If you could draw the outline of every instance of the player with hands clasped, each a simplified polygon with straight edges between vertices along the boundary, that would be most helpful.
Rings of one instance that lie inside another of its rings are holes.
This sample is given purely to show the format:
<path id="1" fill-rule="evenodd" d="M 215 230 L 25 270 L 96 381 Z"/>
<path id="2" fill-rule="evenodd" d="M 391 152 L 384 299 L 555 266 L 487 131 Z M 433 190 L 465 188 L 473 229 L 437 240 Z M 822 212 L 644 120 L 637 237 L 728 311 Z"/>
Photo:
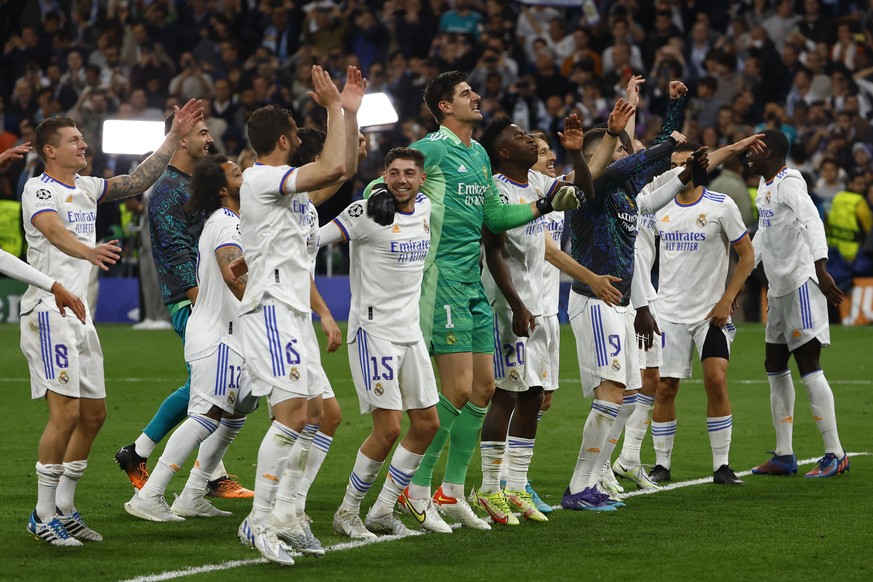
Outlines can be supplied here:
<path id="1" fill-rule="evenodd" d="M 62 316 L 62 307 L 45 285 L 32 284 L 21 299 L 21 348 L 29 363 L 33 398 L 45 398 L 49 411 L 49 419 L 40 440 L 36 467 L 38 491 L 37 505 L 26 526 L 32 534 L 54 546 L 79 546 L 82 540 L 101 541 L 102 536 L 87 526 L 76 509 L 74 499 L 77 483 L 84 473 L 92 444 L 106 417 L 102 351 L 87 304 L 82 321 Z M 192 100 L 176 111 L 176 119 L 163 144 L 130 174 L 107 179 L 81 176 L 77 173 L 86 167 L 85 152 L 88 146 L 73 121 L 68 118 L 50 118 L 36 127 L 35 149 L 47 168 L 44 173 L 27 181 L 21 197 L 29 264 L 79 296 L 85 295 L 89 271 L 94 264 L 105 270 L 120 259 L 118 241 L 96 245 L 95 222 L 98 204 L 138 194 L 151 186 L 165 168 L 179 140 L 202 116 L 202 105 Z"/>
<path id="2" fill-rule="evenodd" d="M 763 133 L 764 151 L 751 151 L 748 160 L 750 170 L 761 177 L 755 202 L 759 212 L 759 229 L 753 241 L 756 262 L 762 261 L 769 283 L 765 366 L 770 386 L 771 413 L 776 433 L 776 447 L 772 458 L 753 469 L 753 474 L 789 475 L 797 472 L 797 465 L 792 443 L 795 391 L 788 363 L 793 354 L 809 397 L 811 409 L 825 446 L 825 454 L 805 477 L 813 478 L 830 477 L 849 470 L 849 459 L 840 442 L 837 427 L 833 393 L 820 365 L 821 348 L 830 344 L 827 302 L 838 305 L 844 296 L 826 269 L 828 251 L 823 225 L 807 191 L 805 181 L 797 170 L 787 168 L 785 162 L 788 150 L 788 139 L 778 130 L 767 129 Z"/>
<path id="3" fill-rule="evenodd" d="M 322 67 L 312 66 L 313 99 L 327 110 L 327 132 L 321 157 L 298 168 L 288 165 L 300 143 L 295 121 L 286 110 L 271 105 L 254 111 L 247 124 L 249 139 L 259 158 L 255 165 L 244 172 L 241 193 L 240 231 L 248 278 L 240 312 L 239 328 L 254 395 L 268 397 L 274 419 L 260 445 L 252 511 L 240 525 L 238 533 L 241 542 L 254 546 L 266 559 L 286 566 L 294 563 L 287 546 L 279 542 L 279 535 L 295 549 L 308 554 L 324 553 L 319 542 L 302 527 L 293 510 L 278 518 L 273 512 L 279 483 L 286 469 L 293 471 L 292 482 L 285 485 L 295 491 L 305 467 L 305 457 L 317 431 L 323 387 L 314 383 L 314 364 L 311 325 L 311 280 L 308 276 L 310 265 L 307 243 L 310 236 L 309 193 L 345 179 L 357 170 L 357 123 L 349 118 L 356 116 L 367 84 L 356 67 L 349 67 L 342 95 Z"/>
<path id="4" fill-rule="evenodd" d="M 670 99 L 663 126 L 651 148 L 629 155 L 630 141 L 625 129 L 634 112 L 634 107 L 620 98 L 609 117 L 607 128 L 590 130 L 585 135 L 583 153 L 594 180 L 594 189 L 586 193 L 587 202 L 569 218 L 573 259 L 593 272 L 615 276 L 619 279 L 615 284 L 622 297 L 618 305 L 610 305 L 599 298 L 593 288 L 577 281 L 572 285 L 568 310 L 577 345 L 577 354 L 584 393 L 595 398 L 584 428 L 579 455 L 569 486 L 562 500 L 563 508 L 582 510 L 614 510 L 616 504 L 595 487 L 606 459 L 601 458 L 611 430 L 622 409 L 626 390 L 638 389 L 640 382 L 629 293 L 634 270 L 634 246 L 638 213 L 651 213 L 671 200 L 675 192 L 658 190 L 648 195 L 637 196 L 645 184 L 668 168 L 669 158 L 677 143 L 685 139 L 676 129 L 682 125 L 687 88 L 678 80 L 670 85 Z"/>
<path id="5" fill-rule="evenodd" d="M 660 268 L 658 306 L 660 330 L 664 337 L 663 358 L 653 412 L 653 428 L 658 466 L 670 469 L 670 448 L 659 449 L 661 433 L 669 427 L 675 433 L 675 399 L 681 379 L 691 377 L 692 352 L 696 349 L 703 368 L 703 382 L 707 397 L 707 423 L 713 458 L 713 483 L 733 485 L 742 484 L 728 464 L 732 429 L 732 419 L 727 380 L 727 370 L 735 329 L 730 319 L 733 303 L 754 266 L 754 252 L 738 208 L 731 198 L 692 183 L 686 186 L 675 199 L 655 213 L 655 228 L 660 237 Z M 699 156 L 706 151 L 684 143 L 672 157 L 673 168 L 683 167 L 690 156 Z M 739 257 L 738 266 L 725 286 L 729 263 L 729 245 L 735 249 Z"/>

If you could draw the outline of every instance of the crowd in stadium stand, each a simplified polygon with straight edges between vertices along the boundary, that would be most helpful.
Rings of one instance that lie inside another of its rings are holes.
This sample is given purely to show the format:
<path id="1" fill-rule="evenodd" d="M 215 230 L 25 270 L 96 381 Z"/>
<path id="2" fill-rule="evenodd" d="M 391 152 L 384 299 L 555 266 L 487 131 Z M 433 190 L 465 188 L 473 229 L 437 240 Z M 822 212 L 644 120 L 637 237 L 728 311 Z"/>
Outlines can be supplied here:
<path id="1" fill-rule="evenodd" d="M 387 92 L 401 119 L 395 126 L 369 134 L 371 154 L 360 169 L 358 179 L 322 209 L 322 221 L 330 219 L 379 172 L 379 161 L 391 146 L 408 144 L 436 128 L 420 96 L 425 83 L 440 71 L 458 69 L 470 72 L 470 83 L 481 95 L 485 117 L 507 114 L 521 126 L 554 135 L 566 115 L 577 111 L 588 128 L 602 123 L 634 73 L 646 78 L 637 124 L 644 143 L 657 132 L 666 104 L 668 82 L 680 78 L 691 88 L 691 112 L 682 131 L 692 140 L 714 149 L 767 127 L 782 129 L 792 143 L 789 164 L 803 171 L 835 247 L 828 267 L 850 284 L 852 274 L 873 274 L 873 236 L 866 236 L 873 220 L 873 0 L 584 0 L 574 8 L 495 0 L 344 0 L 43 0 L 27 2 L 0 0 L 0 38 L 5 39 L 0 77 L 0 151 L 33 139 L 34 126 L 49 116 L 69 116 L 77 122 L 94 155 L 92 173 L 125 171 L 136 160 L 100 154 L 102 123 L 107 118 L 162 120 L 172 107 L 194 96 L 206 100 L 209 127 L 218 149 L 247 166 L 254 162 L 244 134 L 246 119 L 256 108 L 273 103 L 291 109 L 301 126 L 322 127 L 324 112 L 309 99 L 311 63 L 322 64 L 339 82 L 347 64 L 364 69 L 370 92 Z M 749 180 L 743 159 L 730 160 L 711 186 L 736 200 L 750 229 L 756 226 L 756 212 L 748 190 L 759 178 Z M 0 175 L 0 199 L 16 200 L 26 180 L 43 170 L 34 151 L 4 169 Z M 139 211 L 135 203 L 114 212 L 101 208 L 106 228 L 129 221 L 128 213 Z"/>

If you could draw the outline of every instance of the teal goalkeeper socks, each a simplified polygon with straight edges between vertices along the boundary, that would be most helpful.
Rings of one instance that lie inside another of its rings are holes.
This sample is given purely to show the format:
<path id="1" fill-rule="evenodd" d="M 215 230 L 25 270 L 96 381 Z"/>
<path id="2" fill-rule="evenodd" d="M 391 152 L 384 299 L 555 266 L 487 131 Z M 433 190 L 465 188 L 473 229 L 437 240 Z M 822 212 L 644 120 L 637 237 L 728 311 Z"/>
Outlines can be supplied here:
<path id="1" fill-rule="evenodd" d="M 461 413 L 446 397 L 440 394 L 437 409 L 440 426 L 430 445 L 426 451 L 421 463 L 413 478 L 412 483 L 424 487 L 430 487 L 434 469 L 439 459 L 443 449 L 456 422 L 460 417 Z"/>
<path id="2" fill-rule="evenodd" d="M 468 467 L 478 444 L 481 431 L 487 409 L 480 407 L 468 402 L 462 410 L 451 431 L 451 438 L 444 481 L 455 484 L 464 484 Z"/>

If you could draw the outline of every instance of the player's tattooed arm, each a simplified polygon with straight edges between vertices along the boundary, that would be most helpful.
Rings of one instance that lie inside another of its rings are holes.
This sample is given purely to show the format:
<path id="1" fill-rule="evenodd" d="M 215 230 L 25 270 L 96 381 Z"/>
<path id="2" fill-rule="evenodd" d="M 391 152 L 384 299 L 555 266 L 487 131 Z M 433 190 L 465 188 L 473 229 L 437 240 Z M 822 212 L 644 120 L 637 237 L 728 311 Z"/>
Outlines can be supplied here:
<path id="1" fill-rule="evenodd" d="M 180 139 L 187 135 L 202 118 L 203 114 L 203 107 L 200 101 L 192 99 L 181 108 L 175 107 L 173 124 L 162 145 L 130 174 L 120 175 L 109 179 L 107 192 L 101 199 L 101 203 L 107 202 L 140 194 L 153 185 L 164 171 L 173 155 Z"/>
<path id="2" fill-rule="evenodd" d="M 225 283 L 238 300 L 242 300 L 246 285 L 247 279 L 247 275 L 235 276 L 231 268 L 231 263 L 242 257 L 242 251 L 237 245 L 229 245 L 221 247 L 215 251 L 215 257 L 221 271 Z"/>

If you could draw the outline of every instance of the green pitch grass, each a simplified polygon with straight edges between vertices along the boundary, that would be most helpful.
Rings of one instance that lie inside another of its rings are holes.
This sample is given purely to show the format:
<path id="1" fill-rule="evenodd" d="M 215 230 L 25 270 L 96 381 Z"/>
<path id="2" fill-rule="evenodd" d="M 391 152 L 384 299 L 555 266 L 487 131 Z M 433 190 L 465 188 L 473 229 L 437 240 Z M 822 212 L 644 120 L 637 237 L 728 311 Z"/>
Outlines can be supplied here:
<path id="1" fill-rule="evenodd" d="M 94 446 L 87 472 L 78 490 L 78 509 L 107 540 L 80 548 L 52 548 L 25 533 L 26 518 L 34 506 L 36 445 L 47 418 L 44 402 L 30 400 L 27 367 L 19 349 L 18 326 L 0 324 L 0 387 L 3 391 L 0 492 L 0 578 L 28 580 L 118 580 L 240 560 L 246 565 L 199 575 L 212 581 L 276 575 L 301 580 L 375 580 L 390 577 L 418 580 L 556 580 L 644 578 L 658 580 L 718 578 L 734 579 L 873 578 L 869 557 L 873 456 L 852 457 L 850 473 L 831 479 L 745 477 L 745 486 L 732 488 L 699 485 L 629 499 L 625 508 L 606 514 L 555 511 L 547 524 L 524 523 L 514 528 L 496 526 L 492 532 L 457 530 L 451 535 L 431 535 L 333 552 L 320 559 L 302 559 L 290 570 L 254 562 L 258 555 L 236 541 L 237 527 L 251 506 L 247 500 L 219 500 L 215 505 L 234 512 L 232 519 L 192 519 L 180 524 L 151 523 L 132 518 L 122 509 L 133 490 L 112 459 L 118 448 L 133 441 L 165 396 L 183 382 L 182 348 L 173 332 L 135 331 L 123 326 L 100 326 L 106 361 L 108 419 Z M 563 328 L 562 386 L 552 409 L 541 422 L 531 474 L 534 485 L 545 500 L 557 506 L 577 457 L 583 423 L 591 403 L 582 400 L 571 331 Z M 769 391 L 763 372 L 763 327 L 749 324 L 738 331 L 730 373 L 734 423 L 731 461 L 738 472 L 763 461 L 774 442 L 769 410 Z M 842 443 L 849 451 L 873 451 L 870 426 L 873 407 L 873 328 L 832 328 L 833 347 L 825 351 L 822 364 L 834 389 Z M 327 547 L 346 541 L 332 534 L 331 517 L 341 498 L 358 446 L 369 430 L 369 417 L 360 417 L 344 349 L 323 359 L 345 414 L 329 456 L 310 494 L 308 506 L 315 533 Z M 711 476 L 711 457 L 705 422 L 705 397 L 701 383 L 684 384 L 677 402 L 679 421 L 672 471 L 674 482 Z M 246 484 L 253 486 L 257 448 L 268 424 L 264 409 L 255 413 L 227 455 L 226 466 Z M 820 457 L 822 445 L 810 415 L 807 398 L 795 371 L 796 398 L 795 448 L 798 458 Z M 478 454 L 469 471 L 467 488 L 480 482 Z M 169 486 L 168 498 L 183 488 L 187 467 Z M 643 445 L 643 462 L 653 462 L 650 436 Z M 384 470 L 364 504 L 371 505 L 384 477 Z M 160 448 L 150 458 L 150 467 L 158 459 Z"/>

